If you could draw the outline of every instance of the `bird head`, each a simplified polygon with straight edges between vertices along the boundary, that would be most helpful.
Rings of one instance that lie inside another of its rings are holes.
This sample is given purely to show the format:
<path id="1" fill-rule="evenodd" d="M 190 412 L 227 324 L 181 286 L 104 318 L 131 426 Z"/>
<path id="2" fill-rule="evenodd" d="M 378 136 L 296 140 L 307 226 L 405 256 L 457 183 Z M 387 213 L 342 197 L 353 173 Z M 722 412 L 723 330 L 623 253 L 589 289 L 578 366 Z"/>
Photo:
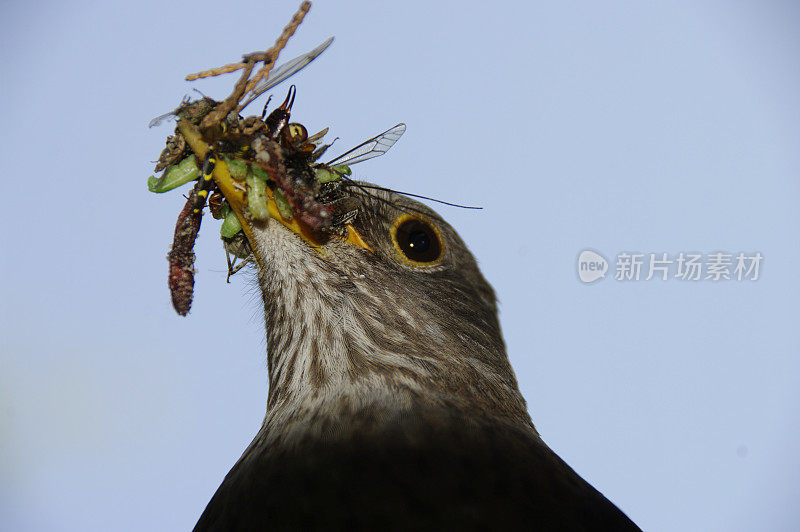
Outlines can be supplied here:
<path id="1" fill-rule="evenodd" d="M 492 416 L 510 423 L 531 423 L 505 351 L 498 320 L 495 295 L 458 233 L 433 210 L 412 199 L 359 182 L 348 182 L 342 189 L 359 213 L 348 225 L 348 236 L 321 238 L 296 221 L 285 221 L 274 207 L 272 217 L 264 222 L 246 221 L 250 244 L 258 264 L 258 283 L 264 299 L 269 375 L 268 420 L 328 417 L 369 410 L 382 420 L 421 411 L 449 411 L 476 417 Z"/>

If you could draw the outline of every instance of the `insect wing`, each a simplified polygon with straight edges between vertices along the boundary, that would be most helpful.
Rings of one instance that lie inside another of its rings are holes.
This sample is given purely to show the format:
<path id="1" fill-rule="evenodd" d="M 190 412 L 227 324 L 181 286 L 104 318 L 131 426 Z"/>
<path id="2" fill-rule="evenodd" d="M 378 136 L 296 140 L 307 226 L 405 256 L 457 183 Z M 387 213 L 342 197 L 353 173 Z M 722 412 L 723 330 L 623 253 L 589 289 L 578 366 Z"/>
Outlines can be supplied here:
<path id="1" fill-rule="evenodd" d="M 148 125 L 149 128 L 155 127 L 159 125 L 165 121 L 165 120 L 170 119 L 176 116 L 175 111 L 169 112 L 156 117 L 151 120 Z"/>
<path id="2" fill-rule="evenodd" d="M 406 124 L 400 123 L 388 130 L 364 142 L 352 149 L 327 163 L 328 166 L 341 165 L 352 165 L 384 154 L 393 146 L 406 130 Z"/>
<path id="3" fill-rule="evenodd" d="M 255 87 L 253 92 L 259 95 L 272 88 L 301 70 L 327 49 L 334 40 L 334 36 L 330 38 L 322 43 L 316 48 L 281 65 L 271 72 L 267 78 L 260 81 Z"/>
<path id="4" fill-rule="evenodd" d="M 313 135 L 309 136 L 306 141 L 307 143 L 314 144 L 316 145 L 327 133 L 329 129 L 328 127 L 327 127 Z"/>
<path id="5" fill-rule="evenodd" d="M 331 37 L 317 47 L 312 50 L 281 65 L 271 72 L 267 78 L 259 81 L 241 107 L 244 108 L 257 98 L 262 94 L 290 77 L 305 67 L 323 52 L 333 41 L 335 37 Z"/>

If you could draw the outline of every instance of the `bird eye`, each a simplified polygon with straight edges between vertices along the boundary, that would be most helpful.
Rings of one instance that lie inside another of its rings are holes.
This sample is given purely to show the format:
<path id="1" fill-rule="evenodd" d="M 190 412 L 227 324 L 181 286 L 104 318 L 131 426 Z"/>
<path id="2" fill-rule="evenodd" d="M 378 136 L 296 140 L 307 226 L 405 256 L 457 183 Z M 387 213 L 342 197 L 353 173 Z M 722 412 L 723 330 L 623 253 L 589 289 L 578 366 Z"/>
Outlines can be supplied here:
<path id="1" fill-rule="evenodd" d="M 392 237 L 394 245 L 411 264 L 431 265 L 441 260 L 443 253 L 443 244 L 439 232 L 428 222 L 410 215 L 403 215 L 396 220 L 392 227 Z"/>

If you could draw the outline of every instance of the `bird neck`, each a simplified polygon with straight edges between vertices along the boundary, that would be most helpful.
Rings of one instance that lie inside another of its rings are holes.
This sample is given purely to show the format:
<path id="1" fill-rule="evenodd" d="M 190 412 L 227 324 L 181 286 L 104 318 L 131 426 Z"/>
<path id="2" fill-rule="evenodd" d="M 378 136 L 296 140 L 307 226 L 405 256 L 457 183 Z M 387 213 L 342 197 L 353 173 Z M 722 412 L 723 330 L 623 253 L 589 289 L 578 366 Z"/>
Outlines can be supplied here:
<path id="1" fill-rule="evenodd" d="M 300 268 L 284 274 L 271 270 L 262 272 L 259 279 L 264 297 L 269 375 L 269 393 L 262 435 L 263 439 L 279 438 L 285 441 L 302 436 L 335 437 L 343 426 L 355 427 L 354 420 L 369 420 L 370 431 L 394 425 L 398 418 L 419 417 L 423 424 L 434 417 L 461 413 L 467 416 L 493 417 L 503 422 L 533 427 L 507 358 L 495 317 L 453 336 L 448 333 L 446 325 L 429 318 L 422 325 L 418 316 L 390 303 L 391 295 L 376 293 L 374 283 L 367 284 L 362 276 L 337 275 L 320 281 L 318 272 L 305 276 Z"/>
<path id="2" fill-rule="evenodd" d="M 430 369 L 424 358 L 410 353 L 399 353 L 380 345 L 371 337 L 360 306 L 347 298 L 335 298 L 336 306 L 332 309 L 328 289 L 312 283 L 302 286 L 293 283 L 283 286 L 279 304 L 265 305 L 269 378 L 268 402 L 265 429 L 273 429 L 285 439 L 313 434 L 321 437 L 340 422 L 351 423 L 352 418 L 370 415 L 375 426 L 395 416 L 414 411 L 429 391 Z M 304 294 L 302 298 L 291 297 L 295 292 Z"/>

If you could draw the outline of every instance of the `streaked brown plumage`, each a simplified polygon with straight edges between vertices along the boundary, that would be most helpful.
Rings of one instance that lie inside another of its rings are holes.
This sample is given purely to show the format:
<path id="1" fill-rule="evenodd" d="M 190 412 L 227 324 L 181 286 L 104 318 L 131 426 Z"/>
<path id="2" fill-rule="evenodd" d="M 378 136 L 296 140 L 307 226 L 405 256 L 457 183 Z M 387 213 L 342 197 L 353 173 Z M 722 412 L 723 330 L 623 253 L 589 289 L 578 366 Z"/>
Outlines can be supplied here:
<path id="1" fill-rule="evenodd" d="M 335 529 L 443 529 L 638 530 L 635 524 L 559 459 L 542 441 L 532 423 L 506 355 L 498 321 L 494 293 L 456 232 L 429 208 L 402 196 L 376 191 L 379 200 L 349 188 L 362 204 L 354 225 L 373 252 L 332 237 L 324 246 L 325 257 L 275 220 L 254 228 L 253 248 L 263 266 L 257 274 L 265 306 L 269 387 L 267 414 L 260 432 L 227 476 L 206 509 L 194 530 Z M 403 212 L 418 215 L 436 225 L 446 247 L 440 264 L 430 267 L 409 265 L 391 241 L 390 227 Z"/>

